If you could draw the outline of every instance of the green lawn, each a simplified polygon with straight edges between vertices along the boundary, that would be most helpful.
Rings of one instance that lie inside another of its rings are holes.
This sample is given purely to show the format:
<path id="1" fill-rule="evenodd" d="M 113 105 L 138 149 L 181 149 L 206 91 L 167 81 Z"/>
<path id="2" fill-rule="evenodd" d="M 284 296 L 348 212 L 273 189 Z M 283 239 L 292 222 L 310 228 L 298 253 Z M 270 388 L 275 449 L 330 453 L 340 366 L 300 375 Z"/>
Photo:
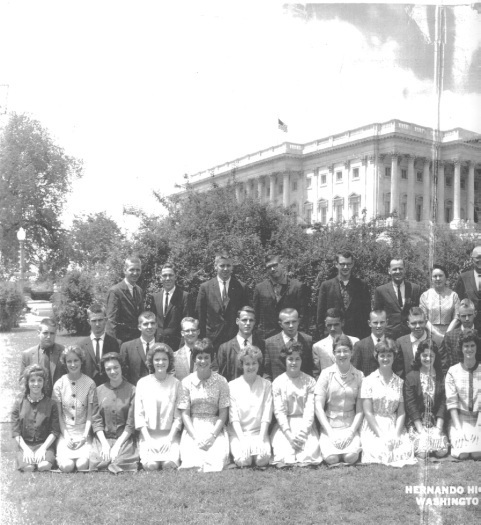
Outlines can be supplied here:
<path id="1" fill-rule="evenodd" d="M 18 328 L 14 333 L 0 334 L 2 344 L 1 365 L 1 469 L 2 523 L 9 524 L 147 524 L 152 523 L 181 524 L 230 524 L 235 523 L 298 524 L 339 523 L 366 525 L 377 523 L 385 525 L 410 523 L 467 525 L 481 523 L 481 506 L 431 507 L 429 514 L 422 515 L 414 494 L 406 494 L 406 486 L 420 485 L 423 479 L 427 486 L 459 486 L 464 487 L 480 485 L 481 464 L 471 461 L 462 463 L 450 462 L 413 466 L 397 469 L 374 465 L 329 469 L 323 466 L 317 469 L 298 469 L 283 471 L 270 468 L 265 471 L 230 470 L 219 473 L 203 474 L 188 471 L 127 474 L 116 476 L 107 473 L 77 474 L 20 474 L 14 470 L 14 443 L 10 436 L 7 409 L 17 388 L 16 381 L 20 351 L 35 344 L 36 332 Z M 57 339 L 63 344 L 75 342 L 76 337 L 64 336 Z"/>

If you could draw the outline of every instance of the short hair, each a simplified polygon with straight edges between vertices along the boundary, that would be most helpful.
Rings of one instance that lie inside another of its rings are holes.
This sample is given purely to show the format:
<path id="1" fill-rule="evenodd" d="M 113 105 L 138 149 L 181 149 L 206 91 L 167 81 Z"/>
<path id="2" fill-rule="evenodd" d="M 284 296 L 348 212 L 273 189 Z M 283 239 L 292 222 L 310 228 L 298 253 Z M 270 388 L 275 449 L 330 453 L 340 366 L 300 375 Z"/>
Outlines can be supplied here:
<path id="1" fill-rule="evenodd" d="M 155 343 L 150 347 L 146 357 L 146 364 L 150 374 L 154 374 L 153 357 L 158 353 L 164 353 L 167 355 L 169 362 L 167 369 L 167 373 L 171 372 L 174 367 L 174 353 L 171 347 L 164 343 Z"/>
<path id="2" fill-rule="evenodd" d="M 295 313 L 299 314 L 297 310 L 293 308 L 283 308 L 279 313 L 279 320 L 281 315 L 291 315 Z"/>
<path id="3" fill-rule="evenodd" d="M 465 308 L 474 309 L 472 310 L 476 311 L 476 307 L 474 303 L 474 302 L 467 298 L 466 298 L 462 300 L 461 301 L 459 305 L 459 310 L 461 307 Z"/>
<path id="4" fill-rule="evenodd" d="M 102 314 L 106 317 L 106 309 L 102 304 L 98 303 L 92 303 L 94 304 L 90 305 L 87 311 L 88 317 L 92 314 Z"/>
<path id="5" fill-rule="evenodd" d="M 377 360 L 379 353 L 392 353 L 395 357 L 398 352 L 398 348 L 394 340 L 386 337 L 385 340 L 380 342 L 375 345 L 374 352 L 375 357 Z"/>
<path id="6" fill-rule="evenodd" d="M 465 361 L 464 360 L 464 355 L 462 350 L 464 342 L 465 343 L 469 342 L 473 342 L 476 344 L 476 348 L 478 351 L 478 345 L 479 341 L 474 330 L 467 330 L 463 332 L 462 332 L 460 336 L 458 347 L 458 358 L 459 356 L 461 362 Z"/>
<path id="7" fill-rule="evenodd" d="M 142 318 L 146 320 L 155 320 L 156 322 L 156 315 L 151 311 L 145 311 L 141 313 L 138 318 L 138 324 L 141 324 L 142 320 Z"/>
<path id="8" fill-rule="evenodd" d="M 278 259 L 279 261 L 283 258 L 279 255 L 274 253 L 269 253 L 265 255 L 265 264 L 267 264 L 275 259 Z"/>
<path id="9" fill-rule="evenodd" d="M 130 263 L 131 264 L 138 264 L 142 265 L 141 260 L 137 255 L 131 255 L 126 258 L 124 262 L 124 268 L 128 267 Z"/>
<path id="10" fill-rule="evenodd" d="M 59 359 L 62 365 L 66 368 L 66 359 L 68 354 L 72 353 L 76 355 L 80 359 L 81 363 L 81 369 L 83 373 L 86 360 L 86 354 L 85 350 L 81 347 L 76 345 L 71 345 L 65 347 L 61 354 Z"/>
<path id="11" fill-rule="evenodd" d="M 341 334 L 334 339 L 333 348 L 333 352 L 335 352 L 336 348 L 339 346 L 344 346 L 348 347 L 351 351 L 351 353 L 353 349 L 353 345 L 352 342 L 348 336 L 344 334 Z"/>
<path id="12" fill-rule="evenodd" d="M 189 322 L 195 324 L 197 329 L 198 329 L 199 324 L 199 320 L 196 319 L 192 317 L 184 317 L 181 321 L 180 326 L 181 324 L 181 330 L 183 330 L 183 324 Z"/>
<path id="13" fill-rule="evenodd" d="M 389 267 L 393 261 L 400 261 L 404 264 L 402 265 L 405 266 L 405 262 L 403 258 L 401 257 L 392 256 L 390 259 L 389 263 Z"/>
<path id="14" fill-rule="evenodd" d="M 216 264 L 220 261 L 218 260 L 225 259 L 232 260 L 232 258 L 231 254 L 227 251 L 220 251 L 215 254 L 215 264 Z"/>
<path id="15" fill-rule="evenodd" d="M 39 376 L 44 380 L 44 384 L 42 389 L 42 393 L 45 394 L 45 386 L 47 375 L 47 371 L 41 365 L 37 364 L 33 364 L 27 367 L 26 367 L 22 375 L 22 383 L 25 397 L 30 394 L 30 389 L 28 384 L 30 377 L 35 376 Z"/>
<path id="16" fill-rule="evenodd" d="M 295 352 L 299 353 L 302 361 L 304 358 L 304 349 L 301 343 L 296 341 L 292 342 L 289 341 L 286 345 L 284 345 L 280 352 L 279 356 L 285 367 L 287 357 L 291 356 Z"/>
<path id="17" fill-rule="evenodd" d="M 326 310 L 326 315 L 325 317 L 335 318 L 339 318 L 341 321 L 344 320 L 344 315 L 342 311 L 340 309 L 336 308 L 330 308 Z"/>
<path id="18" fill-rule="evenodd" d="M 412 316 L 423 316 L 425 320 L 426 318 L 425 312 L 420 308 L 421 307 L 416 306 L 412 307 L 411 307 L 408 314 L 408 318 Z"/>
<path id="19" fill-rule="evenodd" d="M 44 318 L 40 321 L 38 331 L 40 331 L 40 326 L 45 325 L 43 326 L 48 326 L 49 328 L 57 330 L 57 323 L 55 319 L 51 318 Z"/>
<path id="20" fill-rule="evenodd" d="M 431 275 L 433 272 L 433 271 L 437 269 L 443 272 L 447 280 L 449 277 L 446 267 L 440 264 L 436 264 L 438 263 L 434 264 L 431 270 Z"/>
<path id="21" fill-rule="evenodd" d="M 339 259 L 340 257 L 347 258 L 351 258 L 354 262 L 354 257 L 351 251 L 347 250 L 339 250 L 336 254 L 336 262 L 339 263 Z"/>
<path id="22" fill-rule="evenodd" d="M 212 341 L 208 338 L 204 338 L 195 342 L 193 347 L 191 351 L 191 357 L 194 362 L 196 358 L 199 354 L 206 353 L 210 355 L 212 361 L 214 357 L 215 352 Z"/>
<path id="23" fill-rule="evenodd" d="M 387 316 L 387 314 L 385 310 L 383 309 L 378 309 L 376 310 L 372 310 L 369 314 L 369 320 L 371 319 L 371 315 L 374 314 L 377 316 L 382 315 L 384 315 L 383 314 Z"/>
<path id="24" fill-rule="evenodd" d="M 240 318 L 242 312 L 247 312 L 253 314 L 255 318 L 255 309 L 250 306 L 244 306 L 238 310 L 237 314 L 237 318 Z"/>
<path id="25" fill-rule="evenodd" d="M 162 272 L 164 269 L 171 269 L 174 273 L 174 274 L 176 273 L 176 269 L 174 265 L 171 263 L 168 262 L 163 264 L 160 271 Z"/>
<path id="26" fill-rule="evenodd" d="M 441 358 L 438 346 L 432 339 L 429 338 L 419 343 L 413 360 L 411 366 L 411 370 L 418 371 L 421 367 L 421 356 L 424 351 L 430 350 L 435 356 L 433 367 L 436 373 L 436 375 L 439 379 L 443 379 L 443 376 L 441 364 Z"/>
<path id="27" fill-rule="evenodd" d="M 100 366 L 101 374 L 106 376 L 105 363 L 112 360 L 116 360 L 119 362 L 123 376 L 127 376 L 127 369 L 125 361 L 123 357 L 119 353 L 115 352 L 110 352 L 103 355 L 100 361 Z"/>
<path id="28" fill-rule="evenodd" d="M 242 369 L 243 367 L 245 357 L 249 357 L 255 360 L 262 366 L 263 360 L 263 355 L 261 351 L 258 347 L 251 345 L 247 345 L 241 349 L 237 356 L 237 362 Z"/>

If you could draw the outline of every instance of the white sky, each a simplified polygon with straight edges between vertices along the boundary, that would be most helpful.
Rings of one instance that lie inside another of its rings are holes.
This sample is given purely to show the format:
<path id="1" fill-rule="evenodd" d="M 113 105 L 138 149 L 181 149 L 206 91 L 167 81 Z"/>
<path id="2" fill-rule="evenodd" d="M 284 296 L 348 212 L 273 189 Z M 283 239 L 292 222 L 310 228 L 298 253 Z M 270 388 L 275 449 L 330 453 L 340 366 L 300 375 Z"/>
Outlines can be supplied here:
<path id="1" fill-rule="evenodd" d="M 167 5 L 157 1 L 0 1 L 0 84 L 9 84 L 8 111 L 25 112 L 40 121 L 67 152 L 84 160 L 84 177 L 75 184 L 66 215 L 67 222 L 75 213 L 105 211 L 127 227 L 121 214 L 124 205 L 135 205 L 155 212 L 158 207 L 151 195 L 152 188 L 170 194 L 175 182 L 182 182 L 183 173 L 194 173 L 283 141 L 305 142 L 362 125 L 396 118 L 429 126 L 435 126 L 432 80 L 420 76 L 415 52 L 408 61 L 401 59 L 404 40 L 373 31 L 341 18 L 303 20 L 285 12 L 278 2 L 172 2 Z M 481 43 L 481 16 L 468 7 L 458 7 L 449 31 L 456 35 L 453 71 L 457 80 L 444 95 L 442 128 L 463 127 L 481 133 L 481 94 L 465 90 L 466 80 L 473 68 L 473 58 Z M 278 116 L 290 127 L 288 135 L 277 130 Z M 406 39 L 412 38 L 413 23 L 406 25 Z"/>

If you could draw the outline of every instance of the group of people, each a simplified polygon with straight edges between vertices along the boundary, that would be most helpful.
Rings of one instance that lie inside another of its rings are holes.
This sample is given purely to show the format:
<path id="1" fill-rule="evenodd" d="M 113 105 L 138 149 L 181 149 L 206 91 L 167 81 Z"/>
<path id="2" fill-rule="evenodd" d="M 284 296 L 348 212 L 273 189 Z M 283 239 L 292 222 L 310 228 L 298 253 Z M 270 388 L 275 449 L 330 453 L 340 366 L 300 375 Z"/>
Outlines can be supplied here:
<path id="1" fill-rule="evenodd" d="M 94 303 L 87 312 L 92 334 L 76 345 L 65 348 L 55 343 L 56 325 L 50 318 L 39 323 L 39 345 L 22 353 L 21 377 L 25 389 L 13 408 L 13 435 L 19 446 L 17 465 L 22 471 L 49 470 L 56 464 L 62 472 L 106 470 L 116 473 L 126 471 L 184 468 L 215 472 L 230 467 L 304 466 L 326 464 L 380 463 L 395 466 L 411 464 L 428 456 L 481 459 L 481 380 L 477 272 L 462 274 L 455 293 L 446 287 L 447 272 L 440 264 L 432 268 L 433 288 L 423 293 L 418 285 L 406 281 L 403 259 L 392 258 L 388 271 L 392 281 L 376 289 L 372 303 L 366 283 L 351 275 L 355 257 L 348 251 L 337 255 L 338 276 L 321 284 L 317 309 L 321 340 L 313 344 L 309 329 L 308 289 L 296 279 L 289 279 L 280 256 L 266 256 L 267 279 L 256 286 L 252 303 L 245 285 L 232 275 L 233 261 L 228 253 L 219 253 L 215 260 L 216 277 L 200 286 L 194 313 L 189 310 L 188 294 L 176 285 L 175 267 L 166 263 L 161 270 L 162 290 L 151 297 L 151 310 L 144 310 L 143 290 L 136 284 L 141 274 L 141 261 L 132 257 L 125 262 L 125 280 L 109 290 L 105 307 Z M 473 265 L 481 271 L 481 246 L 473 250 Z"/>

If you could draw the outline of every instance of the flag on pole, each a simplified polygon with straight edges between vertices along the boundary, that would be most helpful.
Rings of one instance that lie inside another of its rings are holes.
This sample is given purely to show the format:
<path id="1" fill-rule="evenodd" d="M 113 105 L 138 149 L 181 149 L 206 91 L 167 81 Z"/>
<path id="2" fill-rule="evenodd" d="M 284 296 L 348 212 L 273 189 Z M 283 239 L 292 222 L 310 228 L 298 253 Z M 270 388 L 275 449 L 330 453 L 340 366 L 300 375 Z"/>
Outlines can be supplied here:
<path id="1" fill-rule="evenodd" d="M 287 125 L 282 121 L 278 118 L 278 128 L 283 131 L 287 133 L 288 129 Z"/>

